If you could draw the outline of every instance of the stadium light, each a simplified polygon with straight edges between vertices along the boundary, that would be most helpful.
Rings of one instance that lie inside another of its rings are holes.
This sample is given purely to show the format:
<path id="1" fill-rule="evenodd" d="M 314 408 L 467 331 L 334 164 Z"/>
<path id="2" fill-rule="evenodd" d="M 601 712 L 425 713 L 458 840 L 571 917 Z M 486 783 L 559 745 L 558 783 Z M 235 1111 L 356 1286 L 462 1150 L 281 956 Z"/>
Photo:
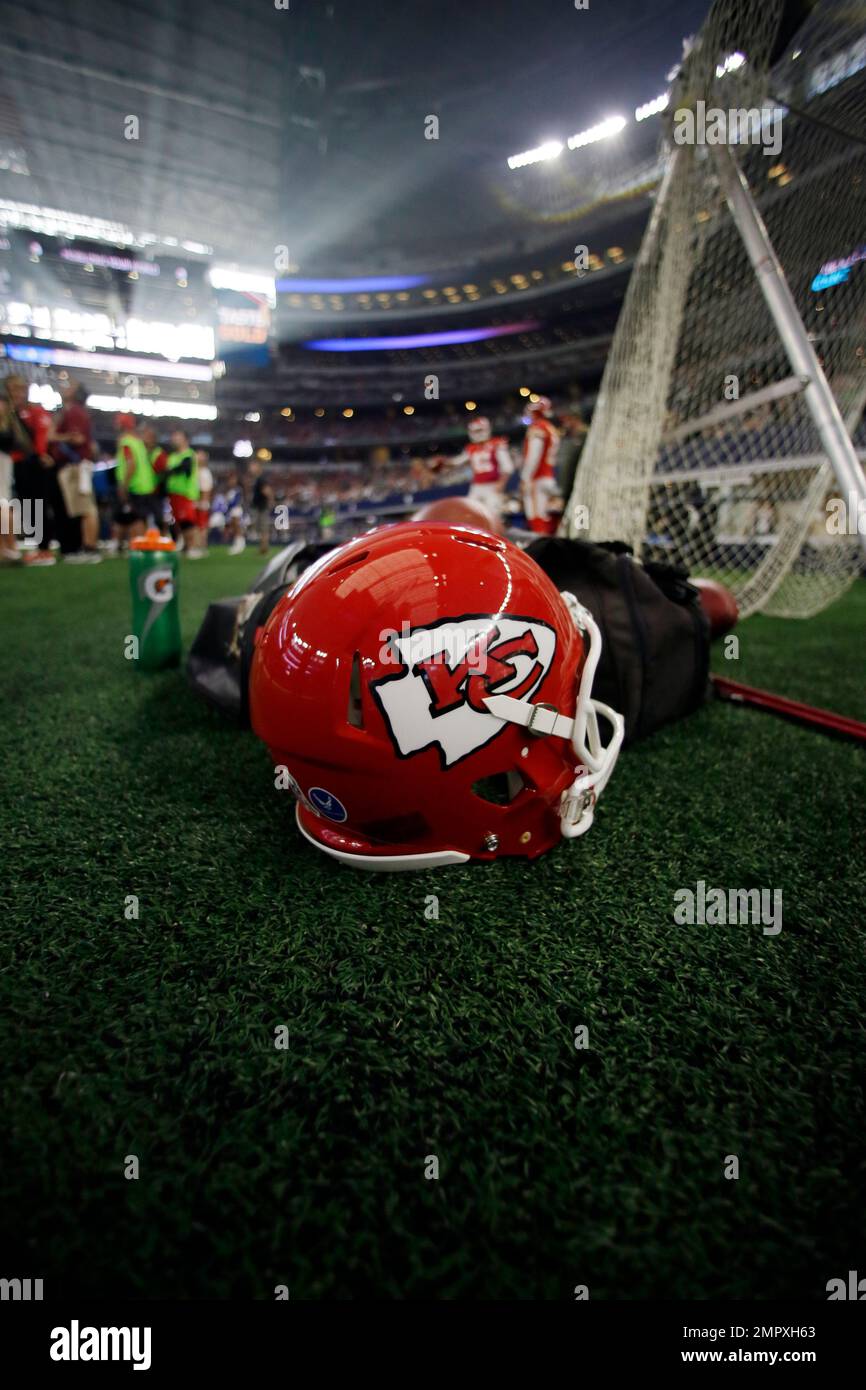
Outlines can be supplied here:
<path id="1" fill-rule="evenodd" d="M 338 295 L 349 294 L 403 291 L 412 289 L 427 283 L 429 276 L 423 275 L 406 275 L 402 276 L 375 276 L 344 278 L 285 278 L 275 282 L 278 293 L 319 294 Z"/>
<path id="2" fill-rule="evenodd" d="M 148 321 L 132 317 L 127 319 L 117 334 L 117 346 L 132 351 L 153 353 L 172 361 L 177 361 L 182 358 L 197 358 L 212 361 L 215 354 L 214 330 L 209 326 L 191 323 L 174 323 Z"/>
<path id="3" fill-rule="evenodd" d="M 331 338 L 305 341 L 301 346 L 308 350 L 332 352 L 349 352 L 403 350 L 458 344 L 466 344 L 534 330 L 538 327 L 538 320 L 527 320 L 495 327 L 445 331 L 423 334 L 359 338 Z"/>
<path id="4" fill-rule="evenodd" d="M 644 104 L 635 109 L 634 115 L 636 121 L 640 122 L 664 110 L 668 106 L 670 98 L 670 93 L 666 91 L 651 101 Z"/>
<path id="5" fill-rule="evenodd" d="M 102 412 L 114 413 L 119 411 L 131 413 L 137 416 L 178 418 L 215 421 L 218 416 L 217 407 L 208 405 L 180 401 L 160 400 L 144 397 L 116 396 L 95 394 L 87 396 L 87 404 L 91 409 Z"/>
<path id="6" fill-rule="evenodd" d="M 349 279 L 301 279 L 297 277 L 277 280 L 277 290 L 282 295 L 369 295 L 417 289 L 419 285 L 426 285 L 430 275 L 356 275 Z"/>
<path id="7" fill-rule="evenodd" d="M 40 405 L 47 410 L 53 410 L 62 405 L 62 396 L 49 383 L 31 383 L 28 390 L 28 401 Z"/>
<path id="8" fill-rule="evenodd" d="M 173 362 L 186 357 L 212 360 L 214 353 L 214 329 L 204 325 L 185 323 L 152 322 L 130 317 L 115 330 L 108 315 L 8 301 L 4 315 L 0 309 L 0 325 L 9 325 L 5 330 L 24 336 L 47 338 L 60 342 L 68 342 L 79 348 L 117 347 L 131 351 L 154 353 Z"/>
<path id="9" fill-rule="evenodd" d="M 169 377 L 188 381 L 209 382 L 213 380 L 214 374 L 210 366 L 175 363 L 157 359 L 96 352 L 78 351 L 7 343 L 5 348 L 6 356 L 16 361 L 111 372 L 132 373 L 149 377 Z"/>
<path id="10" fill-rule="evenodd" d="M 119 245 L 147 246 L 151 245 L 178 246 L 177 238 L 164 237 L 150 232 L 136 232 L 125 224 L 59 209 L 0 198 L 0 225 L 33 230 L 47 235 L 98 241 Z M 213 255 L 213 247 L 198 242 L 182 242 L 181 246 L 190 252 L 199 255 Z"/>
<path id="11" fill-rule="evenodd" d="M 0 224 L 13 227 L 26 228 L 46 234 L 113 242 L 117 244 L 134 244 L 135 236 L 131 229 L 121 223 L 41 206 L 2 199 L 0 203 Z"/>
<path id="12" fill-rule="evenodd" d="M 275 307 L 276 299 L 275 278 L 271 275 L 239 271 L 227 267 L 211 266 L 207 273 L 207 277 L 212 288 L 260 295 L 264 296 L 271 307 Z"/>
<path id="13" fill-rule="evenodd" d="M 507 161 L 508 167 L 513 170 L 531 164 L 550 160 L 559 156 L 563 148 L 562 143 L 556 140 L 550 140 L 535 148 L 513 156 L 509 157 Z"/>
<path id="14" fill-rule="evenodd" d="M 612 116 L 585 131 L 577 133 L 569 137 L 567 142 L 569 149 L 574 150 L 610 137 L 620 132 L 627 123 L 626 118 L 621 116 Z"/>
<path id="15" fill-rule="evenodd" d="M 716 67 L 716 77 L 720 78 L 730 72 L 737 70 L 745 64 L 746 60 L 745 56 L 739 52 L 734 52 L 726 57 L 723 62 Z"/>

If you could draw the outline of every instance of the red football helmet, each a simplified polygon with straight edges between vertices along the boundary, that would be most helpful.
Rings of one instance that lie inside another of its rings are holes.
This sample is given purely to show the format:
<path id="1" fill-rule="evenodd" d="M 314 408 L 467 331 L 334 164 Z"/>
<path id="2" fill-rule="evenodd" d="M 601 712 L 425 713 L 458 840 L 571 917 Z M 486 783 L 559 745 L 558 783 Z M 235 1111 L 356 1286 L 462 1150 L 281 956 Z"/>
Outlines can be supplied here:
<path id="1" fill-rule="evenodd" d="M 490 439 L 492 431 L 490 421 L 487 417 L 481 416 L 475 416 L 469 420 L 467 428 L 469 437 L 472 442 L 484 442 Z"/>
<path id="2" fill-rule="evenodd" d="M 549 419 L 552 415 L 552 402 L 547 396 L 539 396 L 535 401 L 531 401 L 527 404 L 526 413 L 532 418 L 538 416 L 542 416 Z"/>
<path id="3" fill-rule="evenodd" d="M 623 737 L 622 717 L 590 697 L 602 639 L 593 618 L 569 595 L 561 595 L 530 557 L 500 536 L 448 524 L 411 522 L 374 530 L 329 553 L 302 575 L 259 633 L 250 677 L 250 718 L 298 799 L 297 822 L 308 840 L 345 863 L 372 869 L 415 869 L 511 856 L 535 857 L 565 838 L 583 834 L 592 823 L 595 802 L 611 774 Z M 612 725 L 613 735 L 604 747 L 597 722 L 599 713 Z"/>

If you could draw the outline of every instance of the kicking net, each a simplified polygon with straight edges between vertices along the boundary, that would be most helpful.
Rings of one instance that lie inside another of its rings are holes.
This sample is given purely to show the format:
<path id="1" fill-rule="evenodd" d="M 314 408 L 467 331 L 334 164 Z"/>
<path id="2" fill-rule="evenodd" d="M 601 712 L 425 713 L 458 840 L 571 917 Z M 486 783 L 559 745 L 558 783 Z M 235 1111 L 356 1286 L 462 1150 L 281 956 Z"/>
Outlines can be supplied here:
<path id="1" fill-rule="evenodd" d="M 814 414 L 814 389 L 802 367 L 795 371 L 729 205 L 731 180 L 745 179 L 747 199 L 762 221 L 796 306 L 796 314 L 833 394 L 850 458 L 866 456 L 866 36 L 850 4 L 727 0 L 715 5 L 681 69 L 665 112 L 665 171 L 622 310 L 564 525 L 568 534 L 627 541 L 639 556 L 682 564 L 694 575 L 716 578 L 733 588 L 743 614 L 759 610 L 785 616 L 811 616 L 849 586 L 863 561 L 857 511 L 843 491 Z M 712 111 L 725 112 L 727 143 L 714 145 L 708 135 Z M 707 138 L 679 144 L 684 110 Z"/>

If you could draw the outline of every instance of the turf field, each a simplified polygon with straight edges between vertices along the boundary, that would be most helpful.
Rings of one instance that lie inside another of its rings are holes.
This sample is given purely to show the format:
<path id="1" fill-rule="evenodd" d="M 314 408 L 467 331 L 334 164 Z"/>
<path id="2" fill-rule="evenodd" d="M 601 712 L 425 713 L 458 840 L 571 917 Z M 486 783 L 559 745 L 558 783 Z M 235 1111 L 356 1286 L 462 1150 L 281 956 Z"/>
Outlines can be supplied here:
<path id="1" fill-rule="evenodd" d="M 717 704 L 624 754 L 589 836 L 530 866 L 517 862 L 419 875 L 364 876 L 338 866 L 298 839 L 288 794 L 276 792 L 266 750 L 193 699 L 178 671 L 147 677 L 122 658 L 130 605 L 124 560 L 89 568 L 0 573 L 3 792 L 2 1057 L 4 1108 L 0 1165 L 4 1276 L 44 1277 L 46 1295 L 272 1298 L 283 1283 L 294 1299 L 570 1299 L 579 1283 L 595 1298 L 824 1299 L 827 1279 L 866 1269 L 864 1052 L 866 751 L 751 712 Z M 806 625 L 756 618 L 742 626 L 739 662 L 715 662 L 727 674 L 866 719 L 866 582 Z M 781 888 L 785 923 L 776 937 L 755 926 L 675 925 L 673 893 L 702 879 L 710 886 Z M 182 567 L 181 592 L 187 644 L 210 598 L 243 591 L 260 562 L 221 554 Z M 726 1155 L 739 1157 L 739 1180 L 725 1180 Z M 139 920 L 123 915 L 128 894 L 140 897 Z M 140 1160 L 139 1180 L 123 1177 L 127 1155 Z M 439 1157 L 439 1180 L 425 1179 L 426 1156 Z M 288 1026 L 289 1049 L 274 1048 L 277 1026 Z M 574 1048 L 578 1026 L 589 1027 L 589 1049 Z"/>

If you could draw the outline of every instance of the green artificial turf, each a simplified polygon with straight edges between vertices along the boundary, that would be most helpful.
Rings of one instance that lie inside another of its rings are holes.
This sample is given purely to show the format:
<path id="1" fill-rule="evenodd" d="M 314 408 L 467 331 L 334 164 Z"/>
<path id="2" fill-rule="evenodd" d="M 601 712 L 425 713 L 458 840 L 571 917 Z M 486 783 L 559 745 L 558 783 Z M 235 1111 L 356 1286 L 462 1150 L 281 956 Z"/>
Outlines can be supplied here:
<path id="1" fill-rule="evenodd" d="M 866 749 L 721 703 L 625 752 L 589 835 L 531 864 L 512 862 L 419 875 L 368 876 L 340 867 L 298 839 L 288 794 L 275 792 L 267 751 L 194 699 L 178 671 L 146 676 L 122 658 L 130 605 L 124 560 L 89 568 L 0 573 L 2 804 L 2 1162 L 3 1276 L 44 1277 L 46 1295 L 269 1298 L 284 1283 L 293 1298 L 570 1299 L 579 1283 L 595 1298 L 824 1299 L 827 1280 L 864 1266 L 864 995 L 866 871 L 862 830 Z M 729 675 L 866 718 L 866 584 L 808 624 L 756 618 L 742 626 L 740 660 L 715 663 Z M 773 938 L 756 926 L 676 926 L 673 893 L 702 879 L 712 886 L 782 888 L 785 927 Z M 183 632 L 188 645 L 209 599 L 243 590 L 260 562 L 221 554 L 182 567 Z M 424 1179 L 426 1155 L 439 1156 L 439 1180 Z M 728 1154 L 739 1156 L 739 1181 L 723 1177 Z M 126 1155 L 139 1157 L 139 1180 L 124 1179 Z M 139 920 L 123 915 L 128 894 L 140 897 Z M 589 1027 L 589 1050 L 574 1049 L 577 1026 Z M 288 1026 L 289 1049 L 274 1048 L 276 1026 Z"/>

